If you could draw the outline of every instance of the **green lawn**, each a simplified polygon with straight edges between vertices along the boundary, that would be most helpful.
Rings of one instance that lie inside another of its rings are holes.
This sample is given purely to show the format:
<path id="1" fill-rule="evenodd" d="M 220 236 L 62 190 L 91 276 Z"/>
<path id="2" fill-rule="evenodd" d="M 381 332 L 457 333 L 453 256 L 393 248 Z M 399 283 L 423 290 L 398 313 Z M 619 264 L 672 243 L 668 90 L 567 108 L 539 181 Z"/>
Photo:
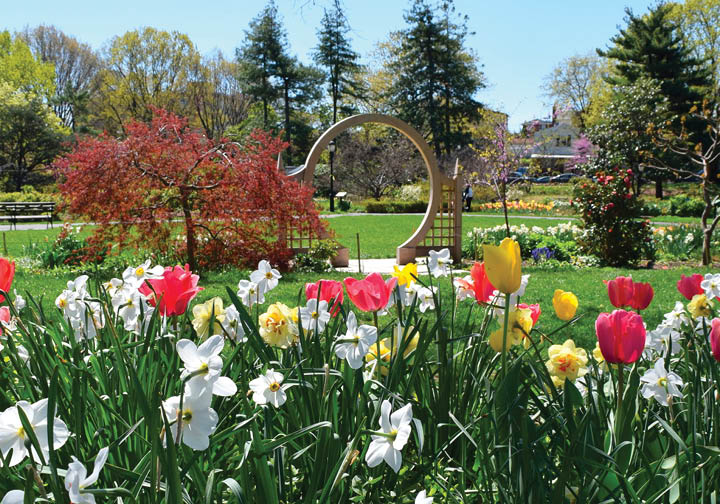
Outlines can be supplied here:
<path id="1" fill-rule="evenodd" d="M 651 282 L 656 292 L 655 299 L 644 315 L 649 328 L 654 328 L 662 318 L 662 314 L 671 310 L 676 300 L 683 300 L 674 287 L 681 273 L 707 272 L 699 268 L 685 268 L 669 270 L 622 270 L 606 268 L 566 269 L 551 271 L 531 266 L 523 270 L 532 276 L 524 301 L 531 303 L 540 302 L 543 311 L 539 328 L 548 333 L 562 324 L 553 315 L 552 296 L 556 288 L 575 292 L 579 298 L 582 317 L 574 326 L 566 329 L 557 339 L 572 337 L 585 346 L 594 346 L 594 322 L 599 312 L 612 310 L 602 280 L 629 273 L 637 280 Z M 360 217 L 337 217 L 329 220 L 342 244 L 349 245 L 355 258 L 355 233 L 360 232 L 362 256 L 394 255 L 394 248 L 409 237 L 421 220 L 421 216 L 405 215 L 381 216 L 368 215 Z M 64 289 L 67 282 L 79 274 L 65 271 L 30 271 L 23 259 L 23 247 L 33 243 L 43 245 L 57 235 L 60 229 L 4 232 L 8 256 L 19 259 L 13 288 L 24 295 L 28 291 L 41 302 L 45 311 L 54 312 L 53 303 L 58 294 Z M 268 296 L 268 302 L 280 301 L 293 306 L 297 304 L 298 294 L 305 283 L 320 278 L 343 279 L 346 275 L 339 273 L 321 274 L 307 274 L 287 273 L 279 287 Z M 222 296 L 227 303 L 226 285 L 235 290 L 239 280 L 247 277 L 248 271 L 236 271 L 202 274 L 200 283 L 204 288 L 197 300 L 202 301 L 214 296 Z M 464 233 L 476 226 L 493 226 L 502 223 L 501 218 L 468 216 L 464 220 Z M 544 219 L 525 220 L 513 217 L 510 223 L 543 226 L 556 225 L 560 221 Z M 443 288 L 449 297 L 449 283 L 444 283 Z"/>

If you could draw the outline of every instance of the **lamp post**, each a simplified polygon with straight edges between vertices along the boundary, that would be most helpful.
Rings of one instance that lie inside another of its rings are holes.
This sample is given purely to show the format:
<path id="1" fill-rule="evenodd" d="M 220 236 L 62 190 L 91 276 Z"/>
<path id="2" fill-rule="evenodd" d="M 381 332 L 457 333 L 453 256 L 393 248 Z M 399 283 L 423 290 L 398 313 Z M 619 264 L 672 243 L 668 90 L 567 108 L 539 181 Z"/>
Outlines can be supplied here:
<path id="1" fill-rule="evenodd" d="M 334 158 L 336 147 L 335 141 L 331 140 L 328 146 L 329 155 L 330 159 L 330 206 L 329 208 L 330 212 L 334 212 L 334 174 L 333 172 Z"/>

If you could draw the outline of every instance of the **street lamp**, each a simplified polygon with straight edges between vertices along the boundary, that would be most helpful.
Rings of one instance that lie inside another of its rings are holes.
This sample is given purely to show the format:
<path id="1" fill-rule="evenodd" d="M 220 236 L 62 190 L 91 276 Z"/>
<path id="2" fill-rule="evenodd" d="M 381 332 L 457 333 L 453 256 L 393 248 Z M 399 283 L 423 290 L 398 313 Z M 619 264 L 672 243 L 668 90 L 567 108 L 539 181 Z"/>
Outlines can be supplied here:
<path id="1" fill-rule="evenodd" d="M 329 208 L 330 212 L 334 212 L 334 175 L 333 170 L 334 158 L 336 147 L 335 141 L 331 140 L 328 146 L 328 148 L 330 159 L 330 206 Z"/>

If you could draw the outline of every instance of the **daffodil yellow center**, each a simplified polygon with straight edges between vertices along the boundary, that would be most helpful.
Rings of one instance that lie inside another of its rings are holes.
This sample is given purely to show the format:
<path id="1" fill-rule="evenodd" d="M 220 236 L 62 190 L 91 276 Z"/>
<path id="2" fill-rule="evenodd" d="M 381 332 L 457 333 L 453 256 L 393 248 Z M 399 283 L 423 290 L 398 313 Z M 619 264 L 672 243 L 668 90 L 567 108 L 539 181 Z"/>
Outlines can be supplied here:
<path id="1" fill-rule="evenodd" d="M 664 387 L 667 385 L 667 378 L 665 377 L 660 377 L 657 381 L 657 385 Z"/>
<path id="2" fill-rule="evenodd" d="M 268 387 L 271 392 L 277 392 L 280 388 L 280 387 L 279 383 L 275 382 L 273 382 Z"/>
<path id="3" fill-rule="evenodd" d="M 140 277 L 144 275 L 145 271 L 143 267 L 138 267 L 135 271 L 136 276 Z"/>
<path id="4" fill-rule="evenodd" d="M 313 319 L 317 319 L 319 316 L 318 312 L 317 311 L 313 311 L 311 315 L 311 316 Z"/>
<path id="5" fill-rule="evenodd" d="M 24 427 L 21 426 L 17 431 L 17 435 L 22 439 L 25 439 L 25 432 Z"/>
<path id="6" fill-rule="evenodd" d="M 267 272 L 265 275 L 266 279 L 268 279 L 268 280 L 273 278 L 273 276 L 272 272 Z"/>
<path id="7" fill-rule="evenodd" d="M 398 431 L 397 429 L 392 429 L 388 435 L 394 440 L 396 438 Z"/>
<path id="8" fill-rule="evenodd" d="M 187 409 L 188 410 L 184 410 L 182 414 L 182 421 L 187 423 L 191 421 L 193 415 L 191 410 Z"/>
<path id="9" fill-rule="evenodd" d="M 61 308 L 65 308 L 67 305 L 67 300 L 63 298 L 61 298 L 58 303 Z"/>

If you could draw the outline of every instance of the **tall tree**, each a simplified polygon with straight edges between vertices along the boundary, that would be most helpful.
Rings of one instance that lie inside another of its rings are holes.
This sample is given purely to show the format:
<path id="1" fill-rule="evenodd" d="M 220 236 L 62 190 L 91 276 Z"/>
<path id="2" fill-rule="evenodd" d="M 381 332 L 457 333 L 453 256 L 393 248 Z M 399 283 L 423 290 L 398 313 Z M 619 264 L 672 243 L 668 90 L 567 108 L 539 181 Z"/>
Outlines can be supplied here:
<path id="1" fill-rule="evenodd" d="M 2 31 L 0 35 L 0 83 L 5 82 L 14 90 L 19 90 L 24 93 L 30 93 L 48 101 L 55 93 L 54 74 L 53 64 L 44 62 L 34 56 L 26 43 L 19 37 L 12 37 L 8 31 Z"/>
<path id="2" fill-rule="evenodd" d="M 545 79 L 543 87 L 546 95 L 554 101 L 571 106 L 577 114 L 581 129 L 586 129 L 586 116 L 589 110 L 593 93 L 593 87 L 598 80 L 602 78 L 600 61 L 598 55 L 590 54 L 588 55 L 576 55 L 565 59 L 557 65 Z"/>
<path id="3" fill-rule="evenodd" d="M 12 88 L 8 83 L 0 82 L 0 173 L 6 177 L 6 189 L 20 191 L 23 185 L 31 181 L 30 176 L 38 173 L 47 167 L 61 151 L 65 136 L 59 120 L 41 97 Z M 42 177 L 35 177 L 35 182 L 41 181 Z"/>
<path id="4" fill-rule="evenodd" d="M 21 35 L 38 59 L 45 62 L 52 63 L 55 69 L 55 87 L 56 91 L 51 101 L 54 111 L 64 125 L 75 131 L 78 126 L 80 117 L 86 110 L 88 101 L 97 89 L 97 75 L 102 65 L 101 60 L 88 44 L 82 43 L 53 26 L 41 25 L 31 29 L 27 27 Z"/>
<path id="5" fill-rule="evenodd" d="M 454 8 L 451 1 L 444 2 L 440 5 L 432 4 L 427 0 L 415 0 L 414 4 L 404 15 L 409 28 L 402 32 L 401 45 L 394 52 L 389 68 L 397 76 L 391 87 L 391 101 L 398 114 L 428 136 L 437 156 L 443 153 L 450 153 L 452 149 L 469 141 L 470 135 L 463 127 L 463 123 L 476 119 L 481 106 L 474 96 L 483 86 L 483 76 L 478 67 L 476 57 L 465 49 L 464 44 L 468 33 L 466 16 L 454 21 Z"/>
<path id="6" fill-rule="evenodd" d="M 270 126 L 269 121 L 269 110 L 279 95 L 281 89 L 277 80 L 280 65 L 286 55 L 287 35 L 282 26 L 275 1 L 271 0 L 259 15 L 250 22 L 249 29 L 245 31 L 245 44 L 240 48 L 236 49 L 236 54 L 240 67 L 240 76 L 246 93 L 262 103 L 263 109 L 263 128 L 267 130 Z"/>
<path id="7" fill-rule="evenodd" d="M 678 22 L 680 30 L 692 49 L 694 55 L 698 60 L 706 61 L 711 71 L 711 77 L 714 83 L 713 89 L 716 93 L 720 88 L 720 0 L 686 0 L 680 3 L 674 3 L 671 13 L 672 19 Z"/>
<path id="8" fill-rule="evenodd" d="M 350 27 L 339 0 L 335 0 L 331 10 L 324 10 L 321 26 L 317 33 L 319 41 L 314 51 L 313 56 L 315 63 L 325 68 L 327 82 L 332 103 L 332 117 L 333 123 L 337 122 L 338 108 L 344 113 L 348 113 L 352 110 L 348 103 L 342 102 L 345 96 L 357 97 L 362 95 L 362 84 L 358 75 L 361 68 L 358 62 L 358 55 L 352 48 L 348 35 Z"/>
<path id="9" fill-rule="evenodd" d="M 229 127 L 243 123 L 248 117 L 251 101 L 250 97 L 242 92 L 241 84 L 238 78 L 238 63 L 226 60 L 219 51 L 214 54 L 206 57 L 193 68 L 192 77 L 191 96 L 196 116 L 208 137 L 217 140 L 224 136 Z"/>
<path id="10" fill-rule="evenodd" d="M 658 4 L 642 17 L 635 16 L 630 9 L 626 9 L 628 26 L 610 40 L 614 45 L 606 50 L 597 49 L 598 55 L 614 60 L 613 72 L 606 75 L 606 81 L 615 86 L 631 86 L 641 79 L 650 79 L 658 83 L 661 95 L 668 100 L 668 115 L 664 119 L 674 121 L 679 130 L 681 117 L 688 114 L 691 108 L 700 102 L 710 86 L 710 71 L 701 61 L 694 57 L 671 17 L 672 6 L 668 4 Z M 696 142 L 701 140 L 704 126 L 699 122 L 688 126 Z M 656 196 L 662 197 L 662 182 L 665 173 L 660 172 L 652 174 L 656 182 Z"/>
<path id="11" fill-rule="evenodd" d="M 187 35 L 175 31 L 169 32 L 147 27 L 141 30 L 130 31 L 112 40 L 106 55 L 107 68 L 102 71 L 100 89 L 94 102 L 96 114 L 101 121 L 104 128 L 114 131 L 123 131 L 123 125 L 132 118 L 147 121 L 152 119 L 152 107 L 160 107 L 184 116 L 192 116 L 192 105 L 188 99 L 190 77 L 193 69 L 200 59 L 199 53 Z"/>

